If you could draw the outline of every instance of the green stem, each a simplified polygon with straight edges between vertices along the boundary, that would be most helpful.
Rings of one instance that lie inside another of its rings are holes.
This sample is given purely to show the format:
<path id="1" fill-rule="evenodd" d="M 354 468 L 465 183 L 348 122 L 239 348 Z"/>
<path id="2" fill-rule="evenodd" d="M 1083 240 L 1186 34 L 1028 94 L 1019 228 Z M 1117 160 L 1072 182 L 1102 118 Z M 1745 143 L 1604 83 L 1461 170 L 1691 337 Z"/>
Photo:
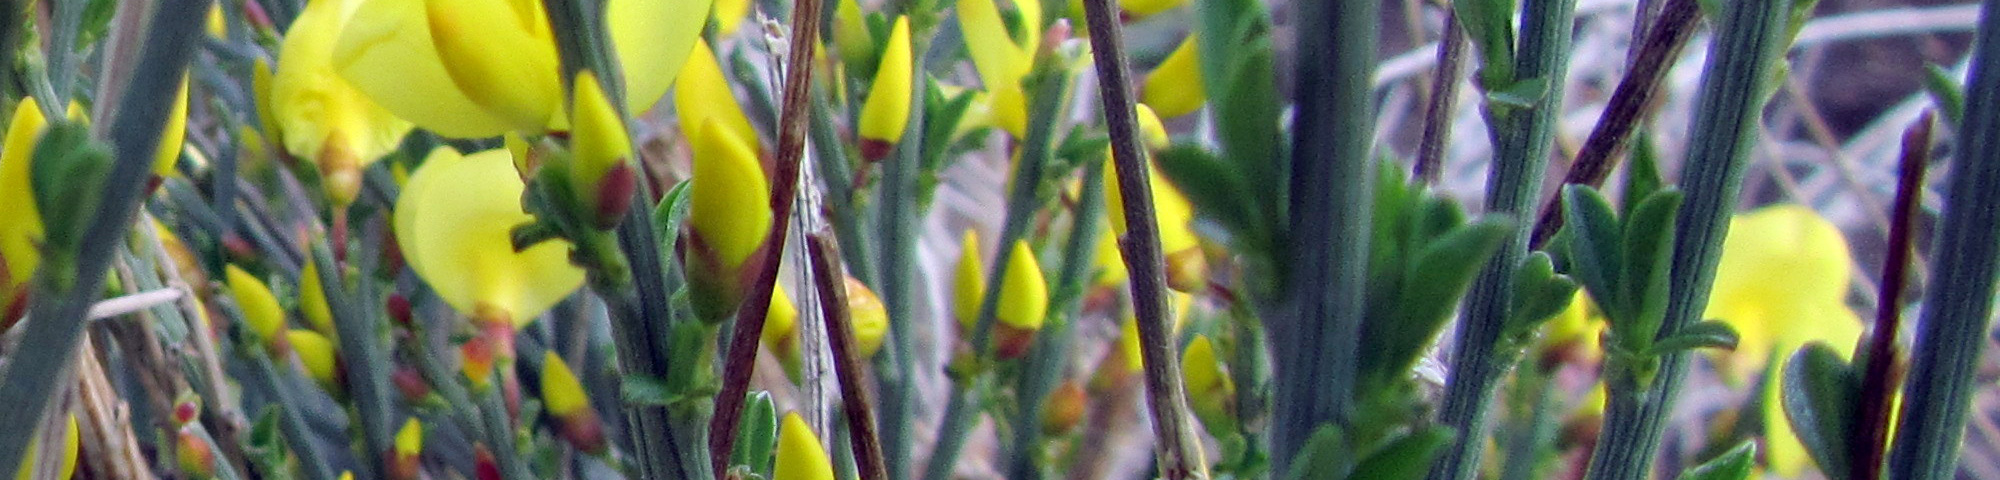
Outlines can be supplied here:
<path id="1" fill-rule="evenodd" d="M 1967 414 L 1974 392 L 1982 385 L 1974 377 L 1991 319 L 1996 266 L 1996 238 L 2000 238 L 2000 188 L 2000 135 L 2000 120 L 1990 115 L 1967 114 L 1960 125 L 1957 152 L 1948 171 L 1952 172 L 1931 261 L 1932 269 L 1918 323 L 1899 428 L 1889 464 L 1901 479 L 1949 478 L 1953 475 Z M 2000 0 L 1982 1 L 1982 12 L 1966 92 L 1966 112 L 1992 112 L 2000 108 L 2000 47 Z"/>
<path id="2" fill-rule="evenodd" d="M 890 419 L 880 432 L 889 480 L 907 480 L 913 471 L 914 420 L 917 416 L 916 365 L 918 320 L 913 316 L 917 293 L 914 287 L 918 215 L 918 172 L 922 159 L 922 136 L 926 110 L 917 106 L 924 105 L 925 88 L 914 88 L 907 126 L 892 156 L 881 162 L 882 176 L 877 188 L 881 194 L 876 215 L 880 251 L 876 258 L 879 262 L 874 285 L 884 302 L 890 325 L 889 340 L 877 358 L 877 383 L 881 393 L 881 418 Z M 913 85 L 924 85 L 928 77 L 925 65 L 930 43 L 927 35 L 912 35 Z"/>
<path id="3" fill-rule="evenodd" d="M 360 304 L 379 305 L 366 300 L 374 297 L 365 284 L 351 289 L 342 281 L 344 269 L 334 261 L 329 249 L 324 243 L 315 243 L 312 255 L 336 330 L 341 357 L 346 365 L 346 386 L 359 413 L 358 424 L 366 451 L 361 452 L 362 458 L 381 458 L 393 449 L 393 425 L 390 414 L 390 388 L 388 377 L 391 368 L 387 351 L 383 345 L 381 317 L 359 307 Z M 378 462 L 362 462 L 362 472 L 378 472 L 386 466 Z M 373 276 L 361 275 L 364 282 Z"/>
<path id="4" fill-rule="evenodd" d="M 1048 395 L 1062 378 L 1070 362 L 1069 351 L 1074 339 L 1072 333 L 1088 280 L 1095 271 L 1094 247 L 1097 241 L 1104 207 L 1103 165 L 1099 162 L 1085 162 L 1081 189 L 1071 221 L 1071 230 L 1063 250 L 1063 260 L 1050 304 L 1051 317 L 1030 348 L 1014 390 L 1021 407 L 1013 422 L 1014 438 L 1008 454 L 1008 478 L 1019 480 L 1041 479 L 1046 470 L 1035 461 L 1043 439 L 1041 425 Z"/>
<path id="5" fill-rule="evenodd" d="M 297 458 L 299 466 L 307 480 L 330 480 L 335 478 L 330 466 L 312 442 L 312 432 L 298 408 L 303 404 L 295 400 L 294 392 L 301 391 L 296 377 L 280 376 L 271 359 L 262 352 L 242 354 L 250 359 L 250 368 L 247 375 L 251 383 L 274 399 L 270 406 L 279 409 L 279 427 Z M 257 346 L 239 343 L 239 348 L 262 348 Z M 265 472 L 268 477 L 282 477 L 276 472 Z M 284 385 L 280 382 L 293 384 Z"/>
<path id="6" fill-rule="evenodd" d="M 1428 478 L 1435 480 L 1472 478 L 1481 460 L 1495 387 L 1520 355 L 1521 346 L 1502 343 L 1512 316 L 1513 277 L 1528 248 L 1528 223 L 1518 223 L 1478 276 L 1466 299 L 1456 338 L 1456 347 L 1439 416 L 1441 423 L 1457 431 L 1450 448 L 1443 451 Z M 1532 214 L 1541 189 L 1561 107 L 1573 26 L 1575 0 L 1528 0 L 1521 9 L 1521 42 L 1515 54 L 1515 81 L 1541 81 L 1546 87 L 1540 99 L 1528 109 L 1487 104 L 1486 111 L 1494 126 L 1490 133 L 1497 153 L 1488 179 L 1486 203 L 1488 213 L 1515 216 Z"/>
<path id="7" fill-rule="evenodd" d="M 1677 217 L 1666 316 L 1658 335 L 1663 338 L 1698 320 L 1705 308 L 1733 208 L 1737 203 L 1745 166 L 1756 140 L 1760 116 L 1782 53 L 1790 2 L 1785 0 L 1750 0 L 1725 3 L 1699 94 L 1680 186 L 1687 195 Z M 1669 413 L 1687 369 L 1687 351 L 1662 355 L 1659 372 L 1651 384 L 1606 385 L 1613 401 L 1607 404 L 1604 433 L 1595 448 L 1587 476 L 1589 480 L 1638 480 L 1648 477 Z"/>
<path id="8" fill-rule="evenodd" d="M 74 271 L 62 272 L 45 264 L 35 284 L 56 287 L 41 289 L 31 302 L 21 337 L 22 344 L 38 346 L 34 355 L 14 355 L 5 367 L 0 367 L 0 398 L 27 399 L 15 408 L 0 409 L 0 432 L 25 432 L 34 430 L 59 396 L 45 394 L 70 381 L 73 358 L 84 333 L 86 311 L 100 293 L 115 248 L 131 226 L 153 164 L 153 155 L 169 113 L 169 102 L 190 57 L 196 32 L 195 24 L 171 12 L 200 11 L 207 5 L 207 0 L 162 0 L 151 18 L 144 49 L 125 97 L 129 102 L 109 123 L 115 128 L 108 130 L 116 161 L 104 182 L 98 210 L 68 254 L 74 256 Z M 32 435 L 0 435 L 0 471 L 17 471 Z M 73 282 L 57 281 L 61 276 L 71 277 Z"/>

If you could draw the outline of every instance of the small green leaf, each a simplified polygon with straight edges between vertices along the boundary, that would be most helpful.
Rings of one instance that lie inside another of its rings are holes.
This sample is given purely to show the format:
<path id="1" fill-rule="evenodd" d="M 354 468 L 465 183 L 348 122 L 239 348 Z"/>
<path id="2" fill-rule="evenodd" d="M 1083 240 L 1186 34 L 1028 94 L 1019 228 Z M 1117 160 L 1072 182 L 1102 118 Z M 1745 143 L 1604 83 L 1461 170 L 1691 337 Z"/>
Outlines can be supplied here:
<path id="1" fill-rule="evenodd" d="M 1453 436 L 1447 428 L 1433 427 L 1414 432 L 1397 439 L 1370 454 L 1358 464 L 1347 478 L 1357 480 L 1390 480 L 1423 478 L 1429 471 L 1433 461 L 1440 449 L 1449 443 Z"/>
<path id="2" fill-rule="evenodd" d="M 1479 53 L 1481 60 L 1479 71 L 1482 81 L 1507 81 L 1513 78 L 1514 55 L 1513 50 L 1514 43 L 1513 16 L 1515 9 L 1513 0 L 1459 0 L 1450 4 L 1467 37 Z"/>
<path id="3" fill-rule="evenodd" d="M 663 380 L 653 377 L 644 375 L 627 373 L 621 376 L 620 395 L 623 403 L 629 407 L 652 406 L 665 406 L 674 403 L 678 398 Z"/>
<path id="4" fill-rule="evenodd" d="M 1937 107 L 1954 126 L 1963 123 L 1965 109 L 1965 96 L 1963 87 L 1948 70 L 1935 64 L 1927 64 L 1923 84 Z"/>
<path id="5" fill-rule="evenodd" d="M 1372 315 L 1364 320 L 1363 336 L 1371 346 L 1362 353 L 1361 379 L 1391 378 L 1406 371 L 1440 330 L 1479 271 L 1512 228 L 1512 221 L 1504 219 L 1486 219 L 1454 230 L 1428 243 L 1404 267 L 1402 291 L 1396 293 L 1395 311 L 1385 316 Z"/>
<path id="6" fill-rule="evenodd" d="M 1781 398 L 1786 415 L 1798 438 L 1823 472 L 1832 472 L 1837 475 L 1850 471 L 1848 445 L 1855 432 L 1858 413 L 1857 399 L 1861 398 L 1861 377 L 1830 345 L 1814 341 L 1799 349 L 1784 365 Z"/>
<path id="7" fill-rule="evenodd" d="M 1743 441 L 1723 454 L 1704 463 L 1688 469 L 1678 476 L 1678 480 L 1748 480 L 1751 476 L 1757 449 L 1755 441 Z"/>
<path id="8" fill-rule="evenodd" d="M 1328 424 L 1316 430 L 1299 451 L 1286 477 L 1292 480 L 1339 480 L 1349 478 L 1349 474 L 1355 466 L 1354 452 L 1349 440 L 1338 425 Z"/>
<path id="9" fill-rule="evenodd" d="M 1159 152 L 1155 157 L 1160 171 L 1187 196 L 1197 213 L 1224 226 L 1231 234 L 1246 242 L 1261 242 L 1272 228 L 1258 212 L 1242 174 L 1212 153 L 1192 144 L 1179 144 Z M 1248 247 L 1260 249 L 1266 246 L 1260 243 L 1251 243 Z"/>
<path id="10" fill-rule="evenodd" d="M 753 472 L 768 478 L 771 474 L 777 437 L 778 419 L 773 401 L 769 392 L 757 391 L 749 394 L 744 406 L 739 431 L 739 439 L 732 450 L 731 465 L 748 465 Z"/>
<path id="11" fill-rule="evenodd" d="M 1524 258 L 1512 281 L 1511 311 L 1505 325 L 1509 335 L 1528 335 L 1543 322 L 1557 315 L 1567 308 L 1574 296 L 1578 286 L 1570 277 L 1555 273 L 1552 259 L 1546 252 L 1535 251 Z"/>
<path id="12" fill-rule="evenodd" d="M 1628 347 L 1639 350 L 1658 334 L 1660 326 L 1664 321 L 1669 295 L 1668 277 L 1671 270 L 1676 217 L 1682 197 L 1678 191 L 1664 190 L 1650 195 L 1636 207 L 1624 226 L 1624 257 L 1620 276 L 1625 319 L 1616 319 L 1634 329 L 1626 339 Z"/>
<path id="13" fill-rule="evenodd" d="M 1625 172 L 1624 192 L 1621 199 L 1624 209 L 1621 213 L 1630 216 L 1632 209 L 1656 192 L 1665 187 L 1658 168 L 1658 151 L 1650 132 L 1642 130 L 1634 135 Z"/>
<path id="14" fill-rule="evenodd" d="M 1587 186 L 1571 185 L 1564 189 L 1564 211 L 1569 250 L 1570 275 L 1580 283 L 1608 316 L 1615 319 L 1628 317 L 1622 293 L 1616 288 L 1621 274 L 1619 266 L 1623 248 L 1618 223 L 1607 200 L 1595 190 Z"/>
<path id="15" fill-rule="evenodd" d="M 1544 78 L 1533 78 L 1513 82 L 1509 84 L 1488 90 L 1485 98 L 1490 102 L 1507 108 L 1524 110 L 1531 109 L 1547 95 L 1550 88 L 1548 80 Z"/>
<path id="16" fill-rule="evenodd" d="M 1707 320 L 1686 326 L 1678 332 L 1660 340 L 1652 346 L 1651 353 L 1659 355 L 1700 348 L 1711 348 L 1734 349 L 1740 337 L 1735 330 L 1727 324 L 1717 320 Z"/>
<path id="17" fill-rule="evenodd" d="M 660 202 L 654 209 L 651 216 L 657 241 L 661 243 L 663 252 L 673 252 L 682 226 L 690 213 L 688 198 L 691 182 L 683 180 L 669 189 Z"/>

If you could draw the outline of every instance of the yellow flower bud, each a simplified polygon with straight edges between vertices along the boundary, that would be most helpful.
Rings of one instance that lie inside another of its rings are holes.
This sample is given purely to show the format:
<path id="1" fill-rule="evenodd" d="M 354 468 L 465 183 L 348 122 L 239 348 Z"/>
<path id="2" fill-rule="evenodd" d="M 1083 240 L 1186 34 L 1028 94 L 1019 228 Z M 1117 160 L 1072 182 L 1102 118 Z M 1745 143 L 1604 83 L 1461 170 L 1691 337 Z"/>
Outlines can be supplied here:
<path id="1" fill-rule="evenodd" d="M 1155 111 L 1150 107 L 1144 104 L 1139 104 L 1135 109 L 1139 130 L 1144 146 L 1150 150 L 1158 150 L 1168 147 L 1171 140 L 1163 123 Z"/>
<path id="2" fill-rule="evenodd" d="M 266 59 L 259 57 L 253 62 L 251 89 L 255 108 L 263 134 L 273 145 L 282 145 L 282 129 L 277 119 L 275 101 L 272 93 L 275 89 L 275 73 L 272 66 Z"/>
<path id="3" fill-rule="evenodd" d="M 340 392 L 339 369 L 333 344 L 328 338 L 310 330 L 292 329 L 286 332 L 287 341 L 293 351 L 299 358 L 309 376 L 329 392 Z"/>
<path id="4" fill-rule="evenodd" d="M 954 312 L 961 326 L 969 331 L 977 320 L 983 296 L 986 289 L 986 272 L 980 256 L 979 243 L 977 231 L 968 229 L 963 236 L 961 255 L 956 270 L 954 281 Z"/>
<path id="5" fill-rule="evenodd" d="M 797 413 L 788 413 L 782 422 L 772 480 L 831 480 L 835 478 L 830 460 L 820 441 L 810 428 Z"/>
<path id="6" fill-rule="evenodd" d="M 212 5 L 205 18 L 205 30 L 208 35 L 217 39 L 226 39 L 227 33 L 227 23 L 220 3 Z"/>
<path id="7" fill-rule="evenodd" d="M 585 70 L 574 77 L 576 92 L 572 101 L 573 151 L 570 180 L 579 204 L 588 207 L 595 226 L 607 230 L 616 227 L 631 205 L 636 180 L 628 159 L 632 156 L 631 142 L 623 120 L 599 84 L 596 75 Z"/>
<path id="8" fill-rule="evenodd" d="M 576 415 L 591 408 L 586 392 L 576 376 L 563 359 L 551 350 L 544 354 L 541 376 L 542 397 L 546 410 L 552 415 L 557 417 Z"/>
<path id="9" fill-rule="evenodd" d="M 871 60 L 875 53 L 874 48 L 875 44 L 857 0 L 839 0 L 836 6 L 833 36 L 834 42 L 839 50 L 844 62 L 851 64 L 862 64 Z"/>
<path id="10" fill-rule="evenodd" d="M 424 440 L 424 429 L 422 423 L 415 418 L 409 418 L 396 433 L 387 474 L 390 478 L 402 480 L 414 480 L 420 477 L 419 462 Z"/>
<path id="11" fill-rule="evenodd" d="M 281 138 L 285 149 L 294 156 L 311 160 L 320 172 L 328 194 L 337 206 L 350 204 L 359 193 L 362 169 L 396 148 L 412 125 L 376 104 L 337 73 L 332 57 L 341 32 L 358 14 L 355 8 L 360 0 L 319 0 L 310 2 L 295 21 L 282 43 L 276 72 L 268 79 L 268 111 L 260 110 L 273 134 Z"/>
<path id="12" fill-rule="evenodd" d="M 246 323 L 258 338 L 268 342 L 277 340 L 277 334 L 285 325 L 285 314 L 275 296 L 261 280 L 244 270 L 234 265 L 228 265 L 226 269 L 227 282 L 233 298 L 242 312 Z"/>
<path id="13" fill-rule="evenodd" d="M 794 355 L 797 347 L 793 340 L 798 314 L 794 303 L 781 284 L 774 284 L 770 305 L 762 335 L 762 341 L 766 347 L 782 358 Z"/>
<path id="14" fill-rule="evenodd" d="M 690 225 L 726 268 L 733 270 L 743 264 L 751 254 L 763 246 L 771 228 L 772 220 L 769 208 L 769 187 L 761 166 L 753 150 L 732 132 L 712 120 L 704 124 L 693 143 L 694 183 L 690 188 Z"/>
<path id="15" fill-rule="evenodd" d="M 317 270 L 317 262 L 307 261 L 304 266 L 300 278 L 300 308 L 302 315 L 313 329 L 331 338 L 339 338 L 333 321 L 325 291 Z"/>
<path id="16" fill-rule="evenodd" d="M 757 133 L 737 101 L 717 57 L 705 41 L 697 40 L 683 68 L 683 74 L 674 92 L 674 101 L 684 136 L 691 140 L 697 137 L 697 130 L 711 120 L 729 130 L 736 138 L 753 145 L 758 143 Z"/>
<path id="17" fill-rule="evenodd" d="M 1209 338 L 1204 335 L 1196 335 L 1185 349 L 1182 357 L 1184 382 L 1192 409 L 1201 420 L 1213 430 L 1233 429 L 1233 413 L 1234 385 L 1219 359 Z"/>
<path id="18" fill-rule="evenodd" d="M 1001 284 L 1000 303 L 997 320 L 1002 324 L 1029 331 L 1039 330 L 1045 320 L 1048 300 L 1047 284 L 1039 263 L 1025 241 L 1017 241 Z"/>
<path id="19" fill-rule="evenodd" d="M 524 187 L 506 150 L 493 150 L 462 156 L 449 148 L 437 148 L 409 180 L 397 202 L 394 219 L 397 242 L 409 266 L 449 304 L 463 314 L 485 321 L 508 321 L 517 326 L 528 323 L 582 285 L 585 272 L 568 262 L 569 243 L 554 239 L 517 252 L 512 245 L 511 228 L 533 220 L 520 206 Z"/>
<path id="20" fill-rule="evenodd" d="M 0 265 L 0 298 L 0 312 L 11 310 L 21 288 L 28 284 L 40 262 L 40 250 L 44 229 L 33 194 L 30 167 L 33 151 L 48 123 L 38 106 L 31 97 L 21 99 L 13 114 L 0 149 L 0 204 L 9 206 L 0 210 Z M 7 319 L 0 319 L 0 326 L 7 325 Z"/>
<path id="21" fill-rule="evenodd" d="M 1196 37 L 1190 35 L 1147 76 L 1142 85 L 1142 103 L 1151 106 L 1162 117 L 1177 117 L 1199 110 L 1205 101 L 1205 96 L 1200 69 Z"/>
<path id="22" fill-rule="evenodd" d="M 848 276 L 845 280 L 847 291 L 847 303 L 856 350 L 860 358 L 870 358 L 882 347 L 888 328 L 888 313 L 885 306 L 878 296 L 864 284 L 852 276 Z"/>
<path id="23" fill-rule="evenodd" d="M 189 85 L 188 77 L 184 74 L 170 109 L 165 126 L 156 146 L 155 160 L 152 172 L 157 177 L 164 178 L 172 176 L 181 153 L 185 136 L 188 105 Z"/>
<path id="24" fill-rule="evenodd" d="M 897 17 L 876 72 L 875 78 L 861 112 L 859 129 L 864 157 L 874 161 L 884 158 L 903 135 L 911 106 L 913 76 L 909 26 L 907 17 Z"/>
<path id="25" fill-rule="evenodd" d="M 30 480 L 44 478 L 59 480 L 67 480 L 73 476 L 76 464 L 76 457 L 79 445 L 79 429 L 75 414 L 68 414 L 61 437 L 61 444 L 57 446 L 56 454 L 60 456 L 53 476 L 47 477 L 38 476 L 38 468 L 41 464 L 40 456 L 43 445 L 41 441 L 29 441 L 14 478 L 18 480 Z M 37 434 L 36 439 L 42 438 Z"/>

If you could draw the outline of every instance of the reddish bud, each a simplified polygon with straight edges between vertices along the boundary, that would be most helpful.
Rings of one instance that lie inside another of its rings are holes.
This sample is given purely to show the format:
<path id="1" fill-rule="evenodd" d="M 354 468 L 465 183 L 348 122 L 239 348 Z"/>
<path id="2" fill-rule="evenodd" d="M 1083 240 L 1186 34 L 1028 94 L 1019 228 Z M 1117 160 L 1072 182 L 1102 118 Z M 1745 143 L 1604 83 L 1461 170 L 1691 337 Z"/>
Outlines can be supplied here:
<path id="1" fill-rule="evenodd" d="M 1069 432 L 1081 423 L 1088 409 L 1088 398 L 1084 389 L 1079 383 L 1073 380 L 1066 380 L 1047 396 L 1043 409 L 1042 429 L 1044 433 L 1050 435 L 1060 435 Z"/>
<path id="2" fill-rule="evenodd" d="M 872 162 L 881 160 L 887 157 L 893 150 L 895 144 L 885 141 L 865 138 L 860 141 L 860 152 L 865 160 Z"/>
<path id="3" fill-rule="evenodd" d="M 186 426 L 177 431 L 175 443 L 176 458 L 179 469 L 189 478 L 202 479 L 214 477 L 216 473 L 214 453 L 207 443 L 196 432 L 193 426 Z"/>
<path id="4" fill-rule="evenodd" d="M 180 398 L 176 400 L 173 411 L 173 417 L 175 424 L 184 426 L 196 421 L 201 411 L 200 398 L 191 394 L 184 393 Z"/>
<path id="5" fill-rule="evenodd" d="M 595 193 L 596 197 L 595 226 L 600 229 L 608 230 L 616 227 L 624 217 L 631 205 L 636 185 L 635 173 L 628 162 L 620 162 L 607 171 L 598 182 Z"/>
<path id="6" fill-rule="evenodd" d="M 406 366 L 396 368 L 390 377 L 394 386 L 407 402 L 417 403 L 431 394 L 431 387 L 416 369 Z"/>
<path id="7" fill-rule="evenodd" d="M 475 446 L 475 479 L 480 480 L 501 480 L 502 476 L 497 461 L 490 451 L 483 444 Z"/>
<path id="8" fill-rule="evenodd" d="M 993 330 L 996 352 L 999 358 L 1008 360 L 1022 358 L 1033 345 L 1036 334 L 1035 330 L 1025 329 L 999 322 L 995 322 Z"/>
<path id="9" fill-rule="evenodd" d="M 391 294 L 385 302 L 385 308 L 391 319 L 400 327 L 415 329 L 412 319 L 412 307 L 408 299 L 400 294 Z"/>
<path id="10" fill-rule="evenodd" d="M 578 449 L 593 455 L 599 455 L 605 453 L 607 445 L 603 426 L 595 411 L 590 409 L 584 409 L 568 416 L 558 417 L 559 435 Z"/>
<path id="11" fill-rule="evenodd" d="M 231 259 L 245 262 L 256 259 L 258 257 L 256 250 L 250 242 L 238 233 L 231 233 L 223 236 L 221 240 L 221 245 L 223 249 Z"/>

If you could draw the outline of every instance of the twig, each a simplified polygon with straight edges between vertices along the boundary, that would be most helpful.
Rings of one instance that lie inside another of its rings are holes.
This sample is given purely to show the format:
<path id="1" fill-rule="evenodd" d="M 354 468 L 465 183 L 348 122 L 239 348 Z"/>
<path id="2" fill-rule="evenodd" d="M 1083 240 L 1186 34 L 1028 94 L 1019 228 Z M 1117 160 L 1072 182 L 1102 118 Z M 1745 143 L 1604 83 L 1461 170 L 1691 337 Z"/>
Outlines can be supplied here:
<path id="1" fill-rule="evenodd" d="M 1925 173 L 1930 157 L 1929 146 L 1933 121 L 1927 113 L 1904 136 L 1897 191 L 1891 215 L 1894 219 L 1890 227 L 1879 289 L 1876 316 L 1871 335 L 1856 350 L 1868 352 L 1860 402 L 1861 421 L 1851 448 L 1856 455 L 1849 478 L 1861 480 L 1880 480 L 1888 445 L 1893 399 L 1899 392 L 1895 369 L 1902 354 L 1896 349 L 1901 320 L 1901 294 L 1906 284 L 1912 251 L 1912 231 L 1915 227 L 1916 205 L 1923 190 Z"/>
<path id="2" fill-rule="evenodd" d="M 1617 86 L 1593 130 L 1564 178 L 1563 183 L 1600 186 L 1614 168 L 1638 127 L 1658 103 L 1653 100 L 1659 95 L 1659 86 L 1680 51 L 1691 37 L 1701 13 L 1696 0 L 1666 0 L 1660 11 L 1656 24 L 1646 30 L 1647 37 L 1634 57 L 1626 75 Z M 1563 219 L 1559 195 L 1544 203 L 1531 235 L 1530 249 L 1542 248 L 1561 226 Z"/>
<path id="3" fill-rule="evenodd" d="M 799 188 L 800 168 L 806 141 L 810 102 L 813 51 L 818 44 L 822 0 L 796 0 L 794 4 L 792 27 L 783 88 L 771 203 L 773 223 L 764 245 L 762 260 L 752 260 L 758 266 L 744 300 L 739 307 L 726 354 L 723 381 L 709 429 L 712 463 L 715 472 L 725 471 L 735 442 L 750 380 L 755 368 L 755 356 L 768 312 Z"/>
<path id="4" fill-rule="evenodd" d="M 1109 133 L 1118 184 L 1121 189 L 1127 232 L 1118 243 L 1129 273 L 1132 296 L 1139 331 L 1146 392 L 1156 439 L 1155 448 L 1160 476 L 1166 480 L 1207 479 L 1207 466 L 1188 414 L 1188 406 L 1166 298 L 1164 261 L 1150 183 L 1148 163 L 1136 130 L 1136 108 L 1124 52 L 1121 22 L 1114 15 L 1113 0 L 1085 0 L 1084 4 L 1093 46 L 1092 55 L 1099 78 L 1100 96 Z M 1034 181 L 1016 178 L 1015 182 Z"/>
<path id="5" fill-rule="evenodd" d="M 162 288 L 118 297 L 101 301 L 93 304 L 87 314 L 87 318 L 93 320 L 100 320 L 137 312 L 173 302 L 183 297 L 185 293 L 181 288 Z"/>
<path id="6" fill-rule="evenodd" d="M 1412 174 L 1419 182 L 1435 185 L 1442 175 L 1445 147 L 1451 136 L 1453 115 L 1459 84 L 1459 76 L 1465 43 L 1463 30 L 1457 21 L 1455 10 L 1447 8 L 1441 38 L 1438 43 L 1435 68 L 1431 81 L 1428 101 L 1424 115 L 1424 125 Z"/>
<path id="7" fill-rule="evenodd" d="M 839 264 L 840 255 L 837 240 L 812 232 L 806 238 L 809 257 L 828 334 L 848 428 L 860 477 L 864 479 L 887 479 L 881 445 L 875 431 L 875 422 L 868 391 L 864 384 L 863 373 L 847 303 L 848 294 Z"/>

